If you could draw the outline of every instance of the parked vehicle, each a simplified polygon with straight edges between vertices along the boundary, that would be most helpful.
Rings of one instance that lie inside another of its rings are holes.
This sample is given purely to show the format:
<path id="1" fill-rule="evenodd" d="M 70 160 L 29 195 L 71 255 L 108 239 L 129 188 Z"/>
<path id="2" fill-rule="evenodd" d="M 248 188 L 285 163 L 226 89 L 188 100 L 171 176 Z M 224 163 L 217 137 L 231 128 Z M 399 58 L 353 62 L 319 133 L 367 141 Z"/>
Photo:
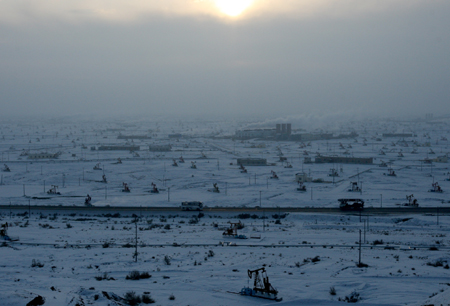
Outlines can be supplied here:
<path id="1" fill-rule="evenodd" d="M 360 199 L 339 199 L 337 200 L 341 203 L 340 204 L 339 206 L 341 210 L 363 210 L 364 206 L 364 201 Z"/>
<path id="2" fill-rule="evenodd" d="M 184 211 L 202 211 L 203 209 L 203 203 L 199 201 L 185 201 L 181 203 L 181 209 Z"/>

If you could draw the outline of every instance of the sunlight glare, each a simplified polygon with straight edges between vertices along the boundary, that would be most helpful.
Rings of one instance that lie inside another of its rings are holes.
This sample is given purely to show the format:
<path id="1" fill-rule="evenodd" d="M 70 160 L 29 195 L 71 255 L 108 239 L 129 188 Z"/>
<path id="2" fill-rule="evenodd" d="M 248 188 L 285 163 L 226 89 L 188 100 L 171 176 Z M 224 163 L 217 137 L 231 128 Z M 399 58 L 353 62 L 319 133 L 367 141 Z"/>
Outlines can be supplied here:
<path id="1" fill-rule="evenodd" d="M 254 0 L 214 0 L 215 3 L 221 12 L 231 17 L 235 17 L 239 15 L 249 7 L 253 4 Z"/>

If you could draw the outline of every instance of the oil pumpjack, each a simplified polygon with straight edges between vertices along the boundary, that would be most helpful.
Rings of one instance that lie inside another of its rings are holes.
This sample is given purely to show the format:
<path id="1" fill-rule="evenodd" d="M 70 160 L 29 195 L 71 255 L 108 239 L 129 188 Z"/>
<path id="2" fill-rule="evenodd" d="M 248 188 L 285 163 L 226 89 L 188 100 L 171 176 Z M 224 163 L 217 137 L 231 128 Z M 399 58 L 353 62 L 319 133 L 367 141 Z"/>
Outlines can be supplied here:
<path id="1" fill-rule="evenodd" d="M 47 192 L 47 194 L 52 195 L 61 195 L 61 193 L 57 191 L 58 186 L 54 185 L 52 185 L 52 186 Z"/>
<path id="2" fill-rule="evenodd" d="M 197 169 L 196 162 L 192 161 L 191 162 L 191 168 L 193 169 Z"/>
<path id="3" fill-rule="evenodd" d="M 123 187 L 122 192 L 128 192 L 129 194 L 130 190 L 130 189 L 127 183 L 123 182 Z"/>
<path id="4" fill-rule="evenodd" d="M 91 207 L 92 206 L 91 201 L 92 199 L 90 195 L 88 193 L 87 196 L 86 196 L 84 204 L 87 206 Z"/>
<path id="5" fill-rule="evenodd" d="M 272 174 L 270 178 L 273 179 L 279 179 L 279 178 L 275 171 L 272 170 L 271 173 Z"/>
<path id="6" fill-rule="evenodd" d="M 283 299 L 277 297 L 278 292 L 270 283 L 266 271 L 264 267 L 254 270 L 248 270 L 248 276 L 250 279 L 254 278 L 254 284 L 253 288 L 247 287 L 242 288 L 240 292 L 241 295 L 256 297 L 271 300 L 280 301 Z"/>
<path id="7" fill-rule="evenodd" d="M 155 186 L 157 185 L 152 182 L 151 184 L 152 188 L 153 189 L 149 192 L 154 193 L 159 193 L 159 191 L 157 187 Z"/>

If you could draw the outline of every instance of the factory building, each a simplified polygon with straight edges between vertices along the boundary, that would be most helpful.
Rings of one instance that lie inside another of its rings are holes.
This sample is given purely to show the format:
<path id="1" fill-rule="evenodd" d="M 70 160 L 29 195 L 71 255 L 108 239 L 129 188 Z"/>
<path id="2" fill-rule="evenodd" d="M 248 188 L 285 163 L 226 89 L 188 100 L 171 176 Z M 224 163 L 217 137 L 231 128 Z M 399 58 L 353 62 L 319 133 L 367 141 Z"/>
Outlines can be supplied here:
<path id="1" fill-rule="evenodd" d="M 154 152 L 167 152 L 171 151 L 171 145 L 149 145 L 149 151 Z"/>
<path id="2" fill-rule="evenodd" d="M 315 158 L 315 163 L 323 163 L 352 164 L 373 164 L 373 158 L 366 158 L 346 157 L 333 157 L 319 156 Z"/>
<path id="3" fill-rule="evenodd" d="M 140 146 L 124 145 L 111 145 L 107 146 L 100 146 L 99 145 L 98 150 L 103 151 L 119 151 L 123 150 L 130 151 L 138 151 L 140 150 Z"/>
<path id="4" fill-rule="evenodd" d="M 295 174 L 295 179 L 297 182 L 301 182 L 303 183 L 307 182 L 311 182 L 313 181 L 311 177 L 309 177 L 306 173 L 302 172 L 303 173 L 299 173 Z"/>
<path id="5" fill-rule="evenodd" d="M 30 153 L 27 155 L 29 160 L 30 159 L 36 160 L 39 159 L 54 159 L 59 157 L 60 153 L 51 153 L 43 152 L 41 153 Z"/>
<path id="6" fill-rule="evenodd" d="M 291 135 L 291 131 L 292 131 L 291 127 L 291 123 L 286 123 L 288 124 L 276 124 L 276 134 L 278 134 Z"/>
<path id="7" fill-rule="evenodd" d="M 240 139 L 265 138 L 263 139 L 272 138 L 275 136 L 275 130 L 273 129 L 254 129 L 252 130 L 246 130 L 236 131 L 235 136 L 235 138 Z"/>
<path id="8" fill-rule="evenodd" d="M 236 131 L 235 138 L 240 139 L 250 139 L 254 138 L 271 139 L 288 139 L 291 134 L 292 130 L 290 122 L 287 124 L 276 124 L 275 129 L 248 129 L 244 130 Z"/>
<path id="9" fill-rule="evenodd" d="M 262 158 L 241 158 L 237 159 L 237 165 L 248 166 L 266 166 L 267 164 L 267 160 Z"/>
<path id="10" fill-rule="evenodd" d="M 411 133 L 383 133 L 382 136 L 386 138 L 391 137 L 396 137 L 403 138 L 416 136 Z"/>
<path id="11" fill-rule="evenodd" d="M 176 134 L 170 134 L 168 135 L 169 139 L 178 139 L 183 138 L 183 135 L 179 133 L 174 133 Z"/>
<path id="12" fill-rule="evenodd" d="M 126 139 L 141 140 L 150 139 L 152 138 L 146 135 L 123 135 L 121 134 L 116 138 L 121 139 Z"/>

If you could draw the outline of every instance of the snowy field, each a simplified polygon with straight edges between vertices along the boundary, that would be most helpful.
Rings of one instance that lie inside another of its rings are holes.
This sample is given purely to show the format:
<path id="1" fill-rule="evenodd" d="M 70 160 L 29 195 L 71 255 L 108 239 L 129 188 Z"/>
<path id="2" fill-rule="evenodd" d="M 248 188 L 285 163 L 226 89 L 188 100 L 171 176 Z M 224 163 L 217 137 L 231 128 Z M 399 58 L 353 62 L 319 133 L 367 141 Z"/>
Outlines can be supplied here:
<path id="1" fill-rule="evenodd" d="M 0 147 L 3 162 L 12 172 L 2 172 L 0 196 L 4 204 L 41 205 L 83 205 L 87 193 L 92 197 L 92 204 L 96 206 L 157 206 L 178 207 L 181 201 L 192 200 L 203 201 L 206 206 L 231 206 L 252 207 L 260 205 L 268 207 L 286 206 L 299 207 L 336 207 L 338 198 L 349 197 L 350 182 L 357 182 L 362 189 L 358 196 L 370 207 L 390 207 L 407 202 L 406 196 L 413 194 L 421 207 L 449 205 L 447 193 L 450 187 L 448 163 L 433 162 L 429 164 L 423 160 L 446 156 L 450 151 L 448 141 L 450 128 L 447 121 L 409 123 L 381 122 L 355 123 L 353 127 L 338 128 L 334 134 L 357 132 L 359 136 L 354 138 L 304 142 L 281 142 L 256 140 L 234 141 L 230 138 L 242 124 L 227 125 L 227 122 L 171 123 L 150 123 L 146 122 L 93 124 L 45 123 L 38 125 L 22 125 L 6 124 L 1 128 Z M 305 156 L 313 158 L 318 154 L 325 156 L 374 157 L 374 165 L 343 164 L 303 164 Z M 266 158 L 269 166 L 259 167 L 247 167 L 248 173 L 242 173 L 236 164 L 237 158 Z M 304 172 L 314 180 L 322 180 L 326 183 L 306 183 L 307 193 L 298 193 L 294 174 Z M 136 152 L 91 150 L 91 147 L 126 144 L 140 146 L 141 150 Z M 27 153 L 60 153 L 58 159 L 28 160 Z M 415 133 L 417 137 L 401 138 L 382 138 L 381 133 Z M 124 135 L 150 135 L 151 139 L 128 141 L 117 138 L 120 133 Z M 148 145 L 172 145 L 171 152 L 149 152 Z M 50 197 L 46 192 L 55 184 L 62 195 Z M 444 193 L 429 193 L 434 181 L 439 184 Z M 152 181 L 160 189 L 160 194 L 150 194 Z M 167 136 L 178 132 L 187 137 L 176 140 Z M 123 183 L 128 183 L 131 193 L 122 193 Z M 210 192 L 215 182 L 219 185 L 220 193 Z M 339 177 L 329 177 L 330 169 L 336 169 Z M 292 168 L 286 168 L 286 162 L 280 162 L 280 156 L 285 157 Z M 271 171 L 275 171 L 280 179 L 271 179 Z M 395 177 L 387 176 L 390 168 L 396 173 Z M 99 162 L 101 170 L 92 170 Z M 104 174 L 108 183 L 101 183 Z M 379 167 L 383 161 L 388 167 Z M 198 169 L 191 169 L 193 162 Z M 177 167 L 173 166 L 173 160 L 177 161 Z"/>
<path id="2" fill-rule="evenodd" d="M 360 298 L 358 303 L 369 305 L 450 305 L 450 289 L 449 216 L 409 214 L 406 206 L 404 214 L 388 216 L 360 216 L 348 214 L 282 214 L 282 207 L 338 207 L 338 198 L 362 198 L 368 207 L 394 207 L 407 202 L 406 196 L 413 194 L 420 207 L 450 207 L 448 162 L 425 161 L 448 155 L 449 120 L 402 122 L 390 120 L 359 122 L 331 126 L 312 132 L 348 133 L 355 131 L 360 135 L 352 138 L 299 142 L 231 139 L 236 130 L 246 127 L 244 123 L 216 122 L 160 122 L 134 121 L 89 123 L 62 121 L 28 123 L 6 122 L 1 126 L 0 147 L 3 161 L 11 170 L 1 172 L 0 204 L 83 206 L 86 195 L 91 195 L 93 206 L 179 207 L 182 201 L 202 201 L 207 207 L 280 207 L 281 215 L 241 215 L 229 212 L 199 214 L 191 212 L 153 214 L 146 211 L 135 223 L 131 215 L 57 212 L 34 212 L 30 215 L 0 210 L 1 223 L 9 222 L 8 235 L 19 240 L 2 244 L 0 305 L 24 305 L 37 296 L 45 297 L 45 305 L 126 305 L 120 298 L 132 291 L 150 296 L 160 305 L 337 305 L 354 292 Z M 248 284 L 247 270 L 264 267 L 283 301 L 277 302 L 232 294 Z M 304 157 L 327 156 L 374 157 L 374 164 L 304 164 Z M 269 166 L 247 168 L 249 173 L 241 173 L 235 159 L 248 157 L 266 158 Z M 304 172 L 314 179 L 323 179 L 322 183 L 305 183 L 307 192 L 298 192 L 294 174 Z M 239 220 L 245 225 L 239 232 L 249 239 L 236 239 L 221 235 L 225 229 Z M 139 151 L 98 151 L 90 147 L 127 144 L 141 146 Z M 26 153 L 60 153 L 57 159 L 29 160 Z M 132 271 L 147 272 L 152 277 L 138 280 L 125 279 Z M 171 152 L 149 152 L 148 145 L 170 145 Z M 382 133 L 414 133 L 415 137 L 400 138 L 382 137 Z M 120 135 L 149 135 L 152 139 L 132 140 L 117 139 Z M 369 267 L 359 268 L 359 230 L 362 234 L 361 261 Z M 348 192 L 352 182 L 357 182 L 362 192 Z M 436 181 L 444 192 L 428 192 Z M 138 238 L 137 263 L 133 258 L 136 233 Z M 47 194 L 52 185 L 57 187 L 58 195 Z M 168 135 L 180 133 L 185 137 L 176 140 Z M 330 169 L 337 170 L 339 177 L 329 177 Z M 124 182 L 130 187 L 131 193 L 122 192 Z M 220 193 L 211 192 L 214 183 L 220 188 Z M 160 193 L 151 193 L 153 181 Z M 397 175 L 388 177 L 390 167 Z M 270 178 L 274 170 L 280 179 Z M 102 174 L 107 178 L 107 183 L 102 182 Z M 102 170 L 93 170 L 98 163 Z M 379 167 L 384 161 L 388 167 Z"/>
<path id="3" fill-rule="evenodd" d="M 290 214 L 278 221 L 271 215 L 266 219 L 254 218 L 240 219 L 238 215 L 228 214 L 214 215 L 206 213 L 200 219 L 196 213 L 182 212 L 176 215 L 145 215 L 137 221 L 138 257 L 134 263 L 136 225 L 131 216 L 110 217 L 55 214 L 26 217 L 3 215 L 2 219 L 10 224 L 9 233 L 12 237 L 20 237 L 19 241 L 7 244 L 0 248 L 2 256 L 2 278 L 0 290 L 1 305 L 22 305 L 39 295 L 45 298 L 47 305 L 125 305 L 107 298 L 105 294 L 123 296 L 131 290 L 140 295 L 148 292 L 158 305 L 264 305 L 274 303 L 281 305 L 335 305 L 344 303 L 337 301 L 357 292 L 361 299 L 358 303 L 369 305 L 448 305 L 450 296 L 449 284 L 450 274 L 449 232 L 450 218 L 441 215 L 438 226 L 436 216 L 409 215 L 401 216 L 371 216 L 368 227 L 355 216 L 300 214 Z M 248 284 L 247 269 L 255 269 L 266 266 L 270 282 L 279 292 L 282 302 L 275 302 L 232 294 Z M 245 226 L 237 233 L 246 235 L 249 239 L 236 239 L 222 236 L 223 231 L 230 226 L 227 221 L 236 222 L 240 220 Z M 149 279 L 127 280 L 127 276 L 134 270 L 152 275 Z M 358 269 L 359 255 L 358 243 L 360 228 L 362 242 L 361 261 L 369 267 Z M 332 287 L 336 290 L 336 295 L 329 294 Z M 168 300 L 172 294 L 176 300 Z"/>

